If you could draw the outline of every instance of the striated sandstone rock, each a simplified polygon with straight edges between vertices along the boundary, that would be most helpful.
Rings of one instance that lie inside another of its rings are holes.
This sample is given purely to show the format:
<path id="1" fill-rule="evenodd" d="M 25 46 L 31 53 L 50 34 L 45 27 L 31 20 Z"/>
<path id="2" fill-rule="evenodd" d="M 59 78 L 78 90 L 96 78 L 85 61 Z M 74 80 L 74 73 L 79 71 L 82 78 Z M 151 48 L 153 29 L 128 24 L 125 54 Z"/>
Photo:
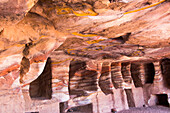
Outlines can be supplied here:
<path id="1" fill-rule="evenodd" d="M 30 112 L 45 112 L 56 113 L 69 111 L 78 112 L 88 112 L 107 113 L 114 110 L 118 111 L 135 107 L 158 105 L 169 106 L 169 96 L 170 92 L 169 87 L 169 69 L 170 65 L 169 61 L 170 57 L 169 36 L 169 5 L 169 1 L 151 0 L 119 0 L 115 1 L 103 0 L 84 0 L 80 1 L 76 0 L 65 0 L 61 1 L 57 0 L 29 0 L 25 1 L 21 0 L 2 0 L 0 3 L 0 24 L 2 28 L 0 28 L 0 87 L 1 93 L 0 97 L 2 101 L 0 101 L 1 112 L 5 112 L 9 108 L 9 113 Z M 140 9 L 147 6 L 149 8 Z M 160 4 L 155 6 L 154 3 Z M 152 7 L 148 5 L 153 5 Z M 161 101 L 162 99 L 165 103 Z"/>

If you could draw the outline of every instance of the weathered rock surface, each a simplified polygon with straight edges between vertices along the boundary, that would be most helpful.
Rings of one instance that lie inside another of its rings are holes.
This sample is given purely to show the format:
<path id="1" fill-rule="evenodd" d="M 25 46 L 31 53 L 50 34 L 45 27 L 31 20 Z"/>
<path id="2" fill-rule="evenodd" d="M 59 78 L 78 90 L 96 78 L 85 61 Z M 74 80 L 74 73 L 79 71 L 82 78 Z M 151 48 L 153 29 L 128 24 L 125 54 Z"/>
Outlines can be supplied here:
<path id="1" fill-rule="evenodd" d="M 170 19 L 169 8 L 170 4 L 168 0 L 141 0 L 139 1 L 133 0 L 104 0 L 30 0 L 1 0 L 0 3 L 0 77 L 0 102 L 1 112 L 15 113 L 26 112 L 39 112 L 62 113 L 67 111 L 92 113 L 106 113 L 128 109 L 132 107 L 139 107 L 157 105 L 169 106 L 170 100 L 170 82 L 169 78 L 170 56 L 170 30 Z"/>
<path id="2" fill-rule="evenodd" d="M 0 24 L 1 28 L 0 26 L 0 31 L 4 29 L 5 27 L 9 26 L 14 25 L 22 20 L 24 17 L 29 11 L 36 3 L 39 0 L 25 0 L 27 1 L 23 0 L 1 0 L 0 3 L 0 22 L 1 20 Z"/>

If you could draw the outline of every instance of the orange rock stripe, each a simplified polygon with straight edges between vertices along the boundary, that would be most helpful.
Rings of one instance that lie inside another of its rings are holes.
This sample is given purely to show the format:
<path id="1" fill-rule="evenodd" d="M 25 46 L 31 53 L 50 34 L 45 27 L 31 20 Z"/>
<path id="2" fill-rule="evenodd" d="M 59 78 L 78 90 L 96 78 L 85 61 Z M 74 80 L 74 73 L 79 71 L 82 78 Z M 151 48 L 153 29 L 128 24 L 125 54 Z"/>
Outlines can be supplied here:
<path id="1" fill-rule="evenodd" d="M 20 64 L 14 64 L 1 71 L 0 72 L 0 76 L 6 75 L 7 74 L 12 71 L 17 70 L 20 66 Z M 41 56 L 43 55 L 36 57 L 32 59 L 31 59 L 30 63 L 37 62 L 35 63 L 44 62 L 45 59 L 46 61 L 46 55 Z"/>
<path id="2" fill-rule="evenodd" d="M 7 74 L 12 71 L 17 70 L 20 66 L 20 64 L 14 64 L 5 69 L 0 72 L 0 76 L 6 75 Z"/>

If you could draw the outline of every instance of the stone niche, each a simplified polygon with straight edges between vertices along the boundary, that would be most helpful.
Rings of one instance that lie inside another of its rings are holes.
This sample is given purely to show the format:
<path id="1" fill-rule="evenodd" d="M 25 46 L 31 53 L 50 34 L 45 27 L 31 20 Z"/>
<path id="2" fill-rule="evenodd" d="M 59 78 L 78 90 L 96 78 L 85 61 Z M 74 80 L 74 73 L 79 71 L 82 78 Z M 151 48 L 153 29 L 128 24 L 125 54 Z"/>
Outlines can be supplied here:
<path id="1" fill-rule="evenodd" d="M 30 92 L 30 97 L 33 99 L 51 99 L 52 97 L 52 75 L 51 64 L 51 60 L 52 59 L 48 58 L 45 66 L 43 71 L 37 79 L 30 83 L 29 94 Z"/>

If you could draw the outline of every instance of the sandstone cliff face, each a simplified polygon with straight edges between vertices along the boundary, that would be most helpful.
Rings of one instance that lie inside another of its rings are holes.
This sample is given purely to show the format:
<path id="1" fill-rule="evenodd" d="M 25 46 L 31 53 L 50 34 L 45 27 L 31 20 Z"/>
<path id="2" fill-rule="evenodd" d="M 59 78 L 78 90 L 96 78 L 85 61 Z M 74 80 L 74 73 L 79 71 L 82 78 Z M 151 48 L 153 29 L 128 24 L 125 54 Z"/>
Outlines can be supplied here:
<path id="1" fill-rule="evenodd" d="M 0 3 L 0 77 L 0 106 L 0 113 L 40 112 L 61 113 L 68 111 L 76 112 L 97 113 L 105 113 L 124 110 L 133 107 L 138 107 L 158 105 L 169 106 L 170 100 L 170 45 L 170 4 L 168 0 L 142 0 L 138 1 L 134 0 L 55 0 L 1 0 Z"/>

